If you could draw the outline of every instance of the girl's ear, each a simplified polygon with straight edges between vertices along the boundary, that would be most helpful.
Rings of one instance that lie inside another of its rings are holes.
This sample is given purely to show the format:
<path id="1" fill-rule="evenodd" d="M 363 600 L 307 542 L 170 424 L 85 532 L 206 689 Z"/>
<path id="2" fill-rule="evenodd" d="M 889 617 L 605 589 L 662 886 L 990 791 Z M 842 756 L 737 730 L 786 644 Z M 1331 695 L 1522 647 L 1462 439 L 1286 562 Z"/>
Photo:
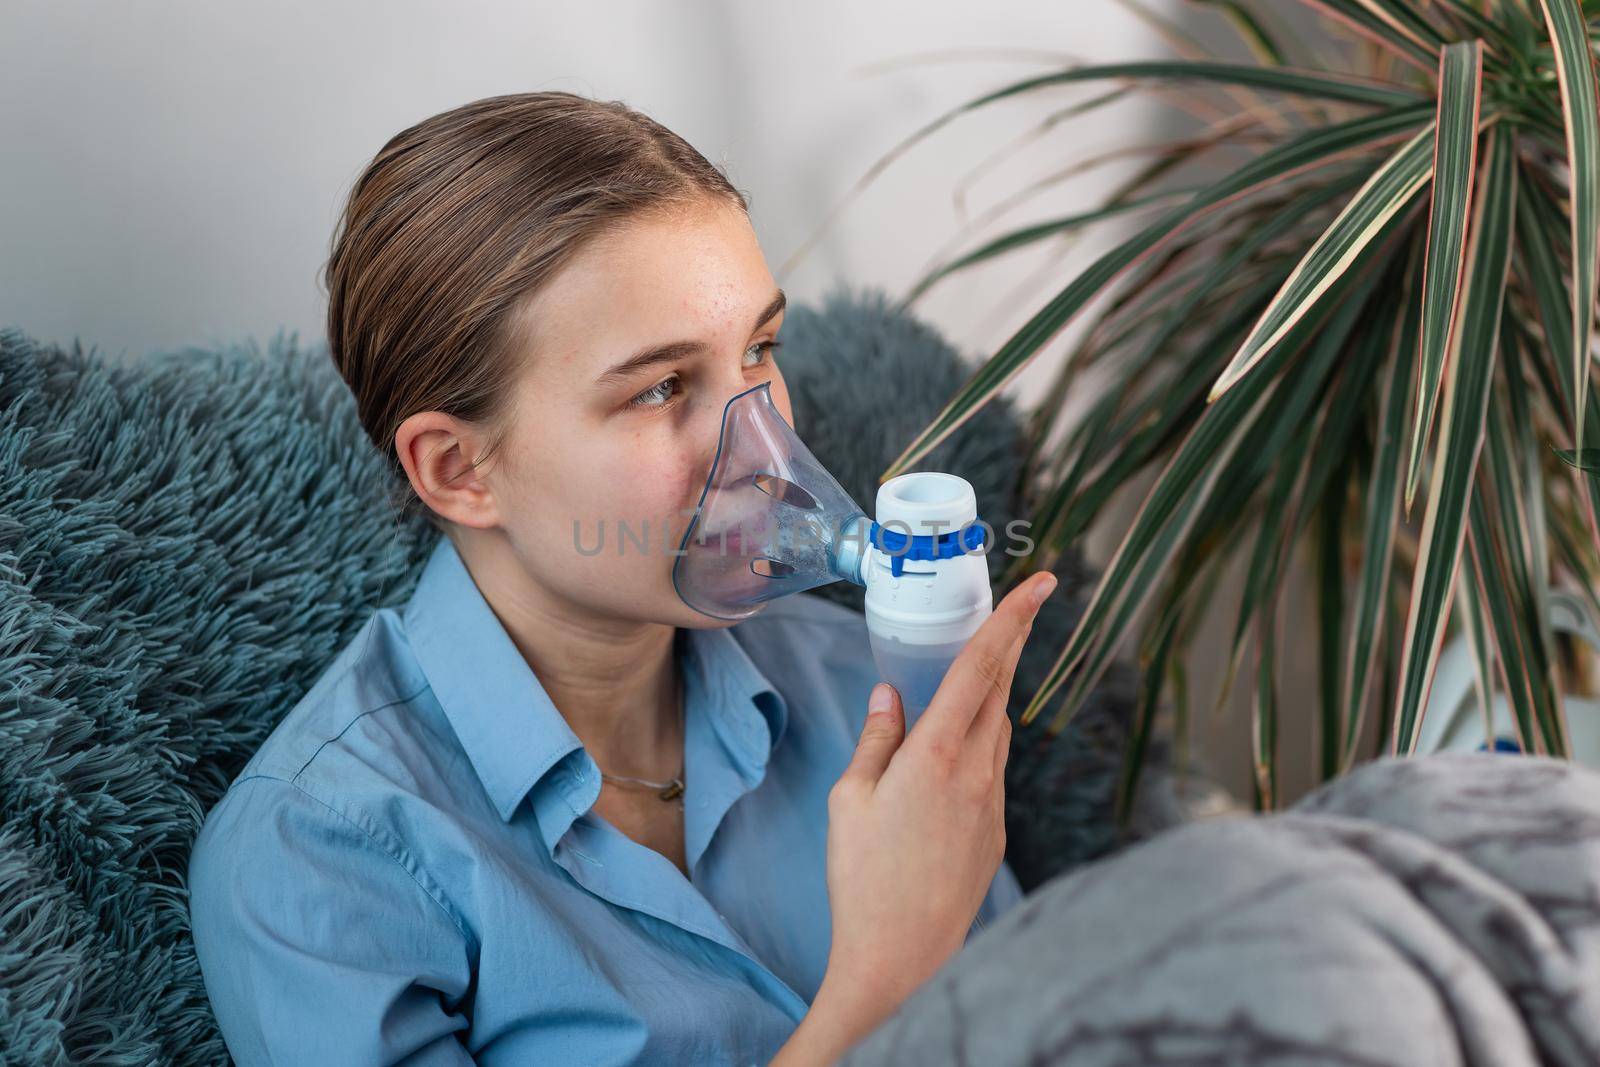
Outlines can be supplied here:
<path id="1" fill-rule="evenodd" d="M 440 411 L 416 413 L 403 422 L 395 438 L 396 453 L 417 496 L 425 506 L 444 519 L 463 526 L 482 528 L 498 525 L 500 519 L 494 493 L 486 476 L 489 464 L 480 459 L 485 450 L 485 442 L 458 420 Z"/>

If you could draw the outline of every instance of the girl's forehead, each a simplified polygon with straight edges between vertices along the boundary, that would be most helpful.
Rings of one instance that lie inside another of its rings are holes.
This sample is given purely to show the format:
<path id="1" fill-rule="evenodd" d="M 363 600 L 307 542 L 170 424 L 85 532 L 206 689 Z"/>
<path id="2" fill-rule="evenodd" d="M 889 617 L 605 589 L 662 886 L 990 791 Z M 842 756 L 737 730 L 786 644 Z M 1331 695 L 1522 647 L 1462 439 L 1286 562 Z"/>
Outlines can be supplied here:
<path id="1" fill-rule="evenodd" d="M 592 297 L 628 301 L 639 314 L 682 315 L 733 314 L 752 288 L 769 293 L 772 287 L 771 276 L 755 233 L 743 213 L 731 208 L 708 208 L 691 213 L 644 216 L 607 233 L 591 247 L 581 250 L 574 260 L 584 282 L 608 281 L 610 286 L 587 286 Z"/>
<path id="2" fill-rule="evenodd" d="M 567 372 L 592 364 L 596 376 L 618 360 L 644 347 L 677 341 L 714 340 L 749 328 L 754 315 L 769 302 L 776 286 L 746 221 L 742 231 L 724 215 L 691 223 L 660 220 L 636 224 L 581 251 L 522 309 L 519 347 L 526 352 L 537 352 Z"/>

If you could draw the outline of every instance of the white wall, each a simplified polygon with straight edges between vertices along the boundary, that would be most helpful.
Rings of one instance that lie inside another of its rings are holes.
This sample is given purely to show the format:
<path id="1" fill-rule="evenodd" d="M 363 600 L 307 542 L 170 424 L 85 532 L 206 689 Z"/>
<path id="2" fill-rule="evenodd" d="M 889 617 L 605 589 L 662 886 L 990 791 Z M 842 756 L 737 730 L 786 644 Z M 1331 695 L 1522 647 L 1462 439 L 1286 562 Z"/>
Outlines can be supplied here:
<path id="1" fill-rule="evenodd" d="M 343 196 L 360 169 L 390 135 L 423 117 L 483 96 L 553 88 L 627 100 L 688 138 L 750 194 L 759 235 L 776 272 L 879 153 L 939 112 L 1012 78 L 1041 71 L 1041 51 L 1105 57 L 1149 55 L 1152 35 L 1113 2 L 814 2 L 805 5 L 723 0 L 558 3 L 281 0 L 262 5 L 179 0 L 114 3 L 10 1 L 0 12 L 0 145 L 0 322 L 59 343 L 75 337 L 113 354 L 270 336 L 280 325 L 320 339 L 324 302 L 317 278 Z M 1006 104 L 961 120 L 891 168 L 782 283 L 798 301 L 816 299 L 834 277 L 902 290 L 956 227 L 949 194 L 968 166 L 1045 111 L 1038 101 Z M 1026 311 L 1009 293 L 1029 273 L 1022 261 L 931 292 L 919 309 L 975 354 L 997 344 L 1017 314 L 990 314 L 995 303 Z M 1133 140 L 1153 116 L 1137 105 L 1108 111 L 1020 161 L 1014 178 L 991 178 L 974 190 L 978 208 L 1079 153 Z M 869 76 L 859 68 L 912 54 L 955 49 L 1021 53 L 1019 58 L 925 64 Z M 1014 219 L 1026 220 L 1075 209 L 1109 186 L 1110 176 L 1073 182 Z M 1052 93 L 1057 103 L 1084 92 Z"/>

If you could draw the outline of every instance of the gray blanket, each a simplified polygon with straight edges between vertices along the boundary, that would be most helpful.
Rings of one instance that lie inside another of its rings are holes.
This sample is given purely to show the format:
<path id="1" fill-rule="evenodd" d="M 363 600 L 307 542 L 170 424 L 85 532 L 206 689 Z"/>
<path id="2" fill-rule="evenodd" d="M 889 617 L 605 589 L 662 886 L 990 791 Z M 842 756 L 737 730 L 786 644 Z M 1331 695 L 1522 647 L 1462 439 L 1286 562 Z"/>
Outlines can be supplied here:
<path id="1" fill-rule="evenodd" d="M 989 927 L 840 1062 L 846 1065 L 1163 1065 L 1449 1065 L 1600 1064 L 1600 773 L 1552 759 L 1484 753 L 1383 760 L 1362 766 L 1277 815 L 1226 817 L 1190 824 L 1043 885 Z"/>

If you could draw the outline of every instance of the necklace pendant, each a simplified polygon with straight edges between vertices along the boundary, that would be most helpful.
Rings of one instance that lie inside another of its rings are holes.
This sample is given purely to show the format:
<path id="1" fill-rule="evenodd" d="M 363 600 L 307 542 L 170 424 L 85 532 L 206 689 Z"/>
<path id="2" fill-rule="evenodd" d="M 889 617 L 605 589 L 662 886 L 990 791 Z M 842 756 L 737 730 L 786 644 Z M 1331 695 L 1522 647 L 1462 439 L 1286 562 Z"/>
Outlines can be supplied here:
<path id="1" fill-rule="evenodd" d="M 667 788 L 662 790 L 658 795 L 663 801 L 671 800 L 682 795 L 684 791 L 684 785 L 681 779 L 675 779 Z"/>

